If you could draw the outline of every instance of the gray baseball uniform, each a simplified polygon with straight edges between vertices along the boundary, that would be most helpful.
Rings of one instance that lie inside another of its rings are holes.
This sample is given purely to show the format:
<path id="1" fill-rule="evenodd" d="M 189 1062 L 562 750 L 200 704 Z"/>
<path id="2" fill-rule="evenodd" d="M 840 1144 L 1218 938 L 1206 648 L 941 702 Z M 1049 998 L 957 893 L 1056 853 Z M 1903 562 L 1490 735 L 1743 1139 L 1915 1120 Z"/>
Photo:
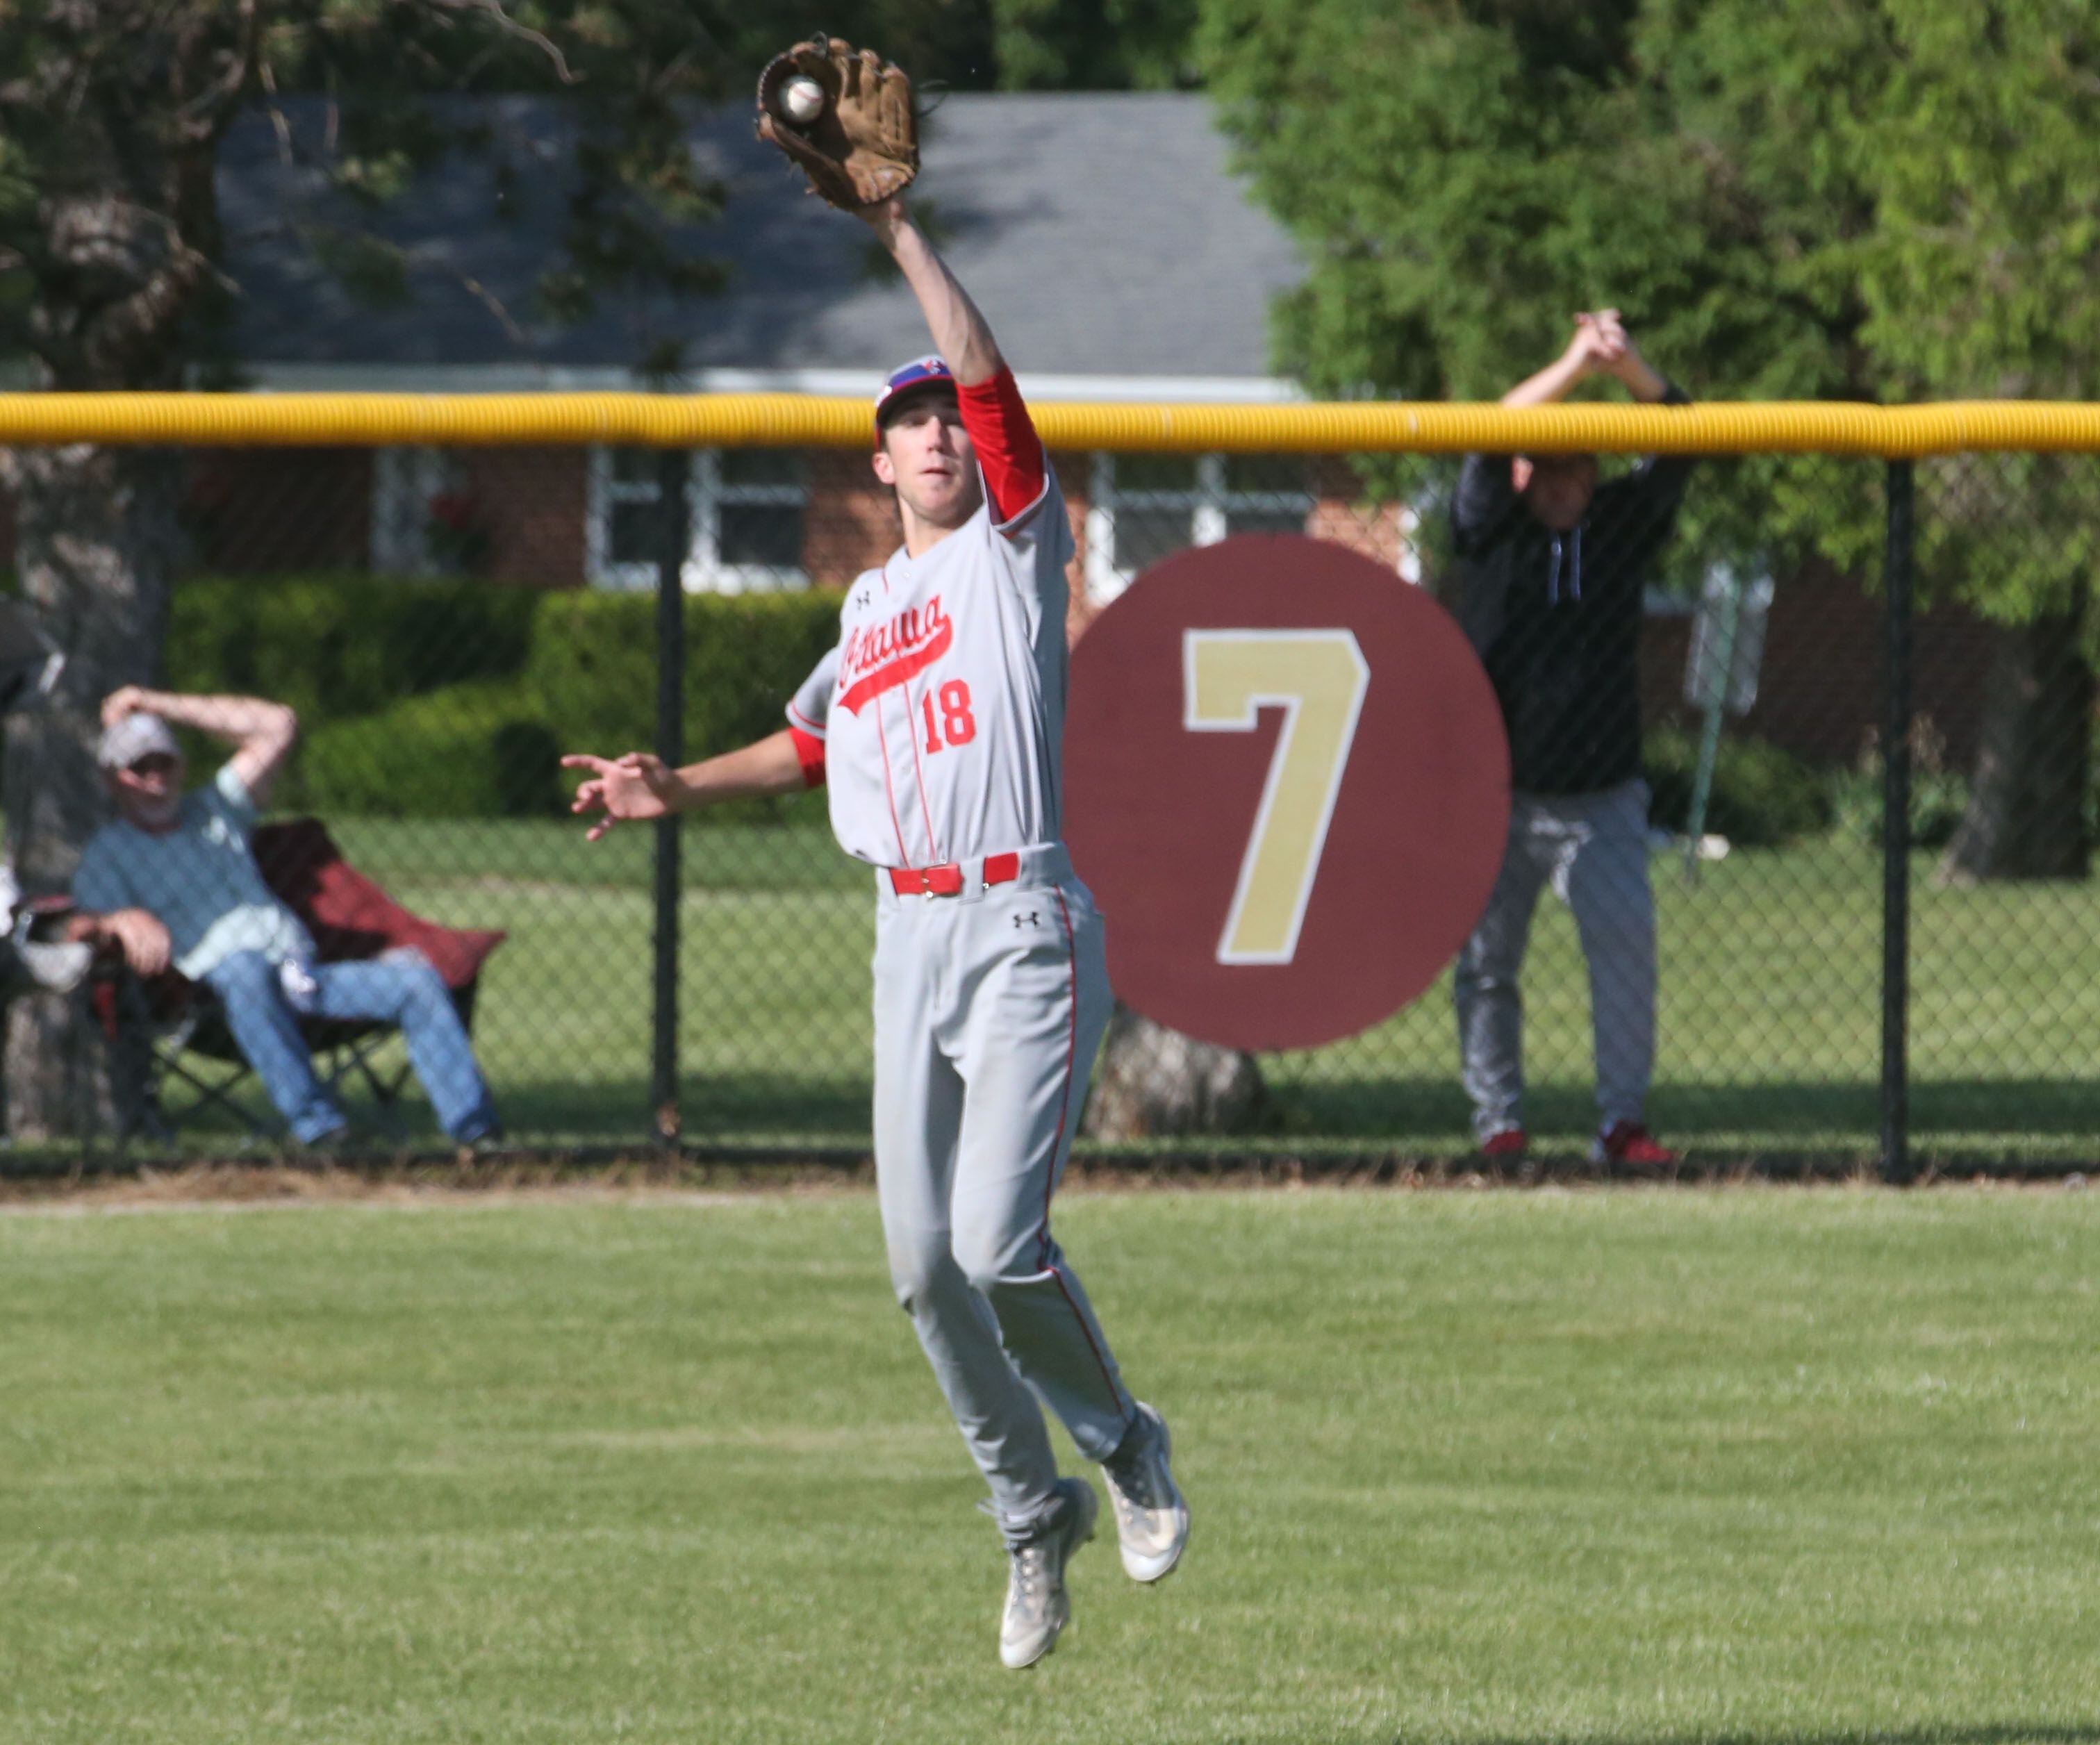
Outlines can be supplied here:
<path id="1" fill-rule="evenodd" d="M 1061 749 L 1066 682 L 1065 566 L 1074 550 L 1063 498 L 1047 465 L 1039 495 L 1004 523 L 988 500 L 967 522 L 915 558 L 901 551 L 855 581 L 841 610 L 841 640 L 798 690 L 787 712 L 800 738 L 821 743 L 832 826 L 846 852 L 878 867 L 874 1130 L 880 1197 L 893 1280 L 980 1470 L 1009 1542 L 1018 1543 L 1052 1500 L 1056 1468 L 1038 1395 L 1063 1421 L 1081 1453 L 1098 1462 L 1114 1452 L 1134 1421 L 1134 1405 L 1080 1284 L 1050 1234 L 1050 1201 L 1065 1162 L 1110 1005 L 1101 918 L 1060 842 Z"/>

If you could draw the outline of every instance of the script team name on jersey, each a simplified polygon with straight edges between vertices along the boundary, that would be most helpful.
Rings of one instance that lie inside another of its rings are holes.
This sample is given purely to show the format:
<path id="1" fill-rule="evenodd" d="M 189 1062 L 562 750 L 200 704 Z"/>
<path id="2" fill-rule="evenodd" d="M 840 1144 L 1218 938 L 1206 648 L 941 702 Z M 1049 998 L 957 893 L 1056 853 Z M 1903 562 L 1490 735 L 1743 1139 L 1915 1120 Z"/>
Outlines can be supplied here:
<path id="1" fill-rule="evenodd" d="M 907 606 L 881 621 L 848 629 L 841 645 L 838 672 L 837 705 L 856 715 L 870 699 L 907 683 L 946 654 L 954 642 L 954 628 L 937 593 L 920 606 Z"/>

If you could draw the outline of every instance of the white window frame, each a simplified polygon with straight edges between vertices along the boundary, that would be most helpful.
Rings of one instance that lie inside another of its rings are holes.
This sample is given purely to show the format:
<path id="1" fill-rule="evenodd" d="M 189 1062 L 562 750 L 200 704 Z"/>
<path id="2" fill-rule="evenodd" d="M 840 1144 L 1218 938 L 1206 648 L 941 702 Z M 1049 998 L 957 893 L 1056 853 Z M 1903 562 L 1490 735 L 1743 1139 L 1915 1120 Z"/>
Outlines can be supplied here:
<path id="1" fill-rule="evenodd" d="M 1227 455 L 1219 451 L 1196 454 L 1195 484 L 1188 489 L 1118 491 L 1115 480 L 1115 454 L 1101 451 L 1093 456 L 1087 519 L 1086 581 L 1090 598 L 1104 602 L 1121 595 L 1135 575 L 1116 562 L 1115 519 L 1121 509 L 1185 510 L 1189 516 L 1190 547 L 1218 544 L 1228 535 L 1230 514 L 1235 510 L 1271 511 L 1301 505 L 1308 522 L 1317 509 L 1319 497 L 1309 486 L 1298 491 L 1237 491 L 1228 487 Z"/>
<path id="2" fill-rule="evenodd" d="M 695 452 L 688 500 L 692 537 L 685 577 L 686 590 L 733 593 L 788 591 L 809 588 L 810 578 L 800 564 L 792 568 L 729 563 L 721 557 L 720 531 L 722 510 L 736 507 L 779 507 L 801 510 L 806 538 L 810 498 L 805 465 L 797 482 L 787 484 L 726 484 L 721 478 L 721 451 L 708 448 Z"/>
<path id="3" fill-rule="evenodd" d="M 586 523 L 586 579 L 592 588 L 609 591 L 647 591 L 657 586 L 657 566 L 652 563 L 615 563 L 611 557 L 612 509 L 615 505 L 632 502 L 652 505 L 658 501 L 659 490 L 654 481 L 620 479 L 615 473 L 613 449 L 594 446 L 589 452 L 589 471 Z"/>
<path id="4" fill-rule="evenodd" d="M 457 486 L 457 464 L 452 451 L 431 447 L 382 447 L 374 452 L 368 533 L 368 557 L 371 571 L 382 575 L 428 575 L 440 572 L 429 544 L 430 504 L 434 498 Z"/>
<path id="5" fill-rule="evenodd" d="M 721 523 L 724 509 L 750 505 L 800 509 L 806 519 L 810 505 L 809 482 L 774 485 L 725 484 L 721 476 L 721 450 L 692 450 L 686 470 L 687 548 L 681 573 L 685 592 L 735 593 L 793 590 L 811 585 L 806 571 L 726 562 L 721 554 Z M 611 447 L 594 447 L 589 452 L 589 478 L 586 525 L 586 576 L 592 587 L 609 591 L 647 591 L 657 586 L 658 566 L 654 563 L 615 562 L 611 557 L 611 510 L 617 503 L 656 504 L 660 497 L 655 481 L 617 478 Z"/>

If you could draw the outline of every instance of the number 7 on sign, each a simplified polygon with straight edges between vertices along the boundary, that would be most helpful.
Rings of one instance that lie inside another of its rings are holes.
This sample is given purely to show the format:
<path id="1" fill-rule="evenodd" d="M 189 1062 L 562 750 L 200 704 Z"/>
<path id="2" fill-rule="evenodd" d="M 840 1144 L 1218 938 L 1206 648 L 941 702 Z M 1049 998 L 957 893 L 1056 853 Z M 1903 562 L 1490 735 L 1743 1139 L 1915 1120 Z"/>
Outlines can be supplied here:
<path id="1" fill-rule="evenodd" d="M 1264 706 L 1282 707 L 1284 716 L 1217 951 L 1216 960 L 1224 965 L 1286 964 L 1293 959 L 1367 688 L 1370 671 L 1355 635 L 1348 629 L 1190 629 L 1184 632 L 1185 728 L 1191 731 L 1253 731 Z"/>

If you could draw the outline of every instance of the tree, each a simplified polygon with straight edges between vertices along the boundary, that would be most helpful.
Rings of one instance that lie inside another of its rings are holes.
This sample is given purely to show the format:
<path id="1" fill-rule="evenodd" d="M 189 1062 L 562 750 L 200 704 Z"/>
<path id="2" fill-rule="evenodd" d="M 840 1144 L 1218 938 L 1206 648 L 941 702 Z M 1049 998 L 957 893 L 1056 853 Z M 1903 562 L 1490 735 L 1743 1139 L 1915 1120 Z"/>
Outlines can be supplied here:
<path id="1" fill-rule="evenodd" d="M 760 12 L 726 0 L 7 0 L 0 37 L 0 360 L 27 360 L 38 387 L 81 391 L 179 389 L 216 359 L 221 319 L 232 297 L 214 173 L 219 141 L 240 114 L 268 108 L 285 148 L 321 173 L 326 196 L 280 215 L 285 227 L 351 284 L 373 296 L 395 295 L 420 262 L 384 238 L 379 224 L 391 199 L 448 152 L 494 161 L 493 198 L 531 191 L 565 202 L 562 249 L 542 274 L 539 295 L 549 312 L 580 313 L 598 286 L 641 280 L 699 295 L 715 282 L 700 230 L 717 205 L 684 145 L 686 105 L 746 89 L 766 55 L 820 24 L 862 31 L 938 70 L 990 59 L 990 14 L 933 0 L 788 1 Z M 48 712 L 10 725 L 4 773 L 8 848 L 30 889 L 63 887 L 100 811 L 91 751 L 98 698 L 121 683 L 158 680 L 178 540 L 178 457 L 164 451 L 82 447 L 0 455 L 0 481 L 18 500 L 18 575 L 70 657 L 64 686 Z M 91 1060 L 61 1004 L 21 1001 L 10 1018 L 7 1067 L 11 1129 L 26 1137 L 77 1130 L 95 1099 Z M 558 190 L 525 152 L 448 95 L 536 91 L 559 98 L 573 126 L 574 152 Z M 324 139 L 302 136 L 292 98 L 325 115 Z"/>
<path id="2" fill-rule="evenodd" d="M 1198 55 L 1261 192 L 1307 247 L 1311 276 L 1277 315 L 1283 363 L 1324 391 L 1485 397 L 1560 342 L 1570 310 L 1611 301 L 1626 309 L 1653 354 L 1728 398 L 2093 397 L 2100 392 L 2100 188 L 2085 171 L 2100 108 L 2100 33 L 2087 0 L 1985 4 L 1951 0 L 1625 0 L 1581 7 L 1542 0 L 1314 0 L 1286 9 L 1264 0 L 1206 0 Z M 1960 598 L 1998 627 L 1990 703 L 1971 804 L 1949 866 L 1970 876 L 2083 872 L 2090 704 L 2088 501 L 2061 464 L 1955 462 L 1926 469 L 1921 559 L 1927 593 Z M 1859 563 L 1875 542 L 1864 493 L 1848 508 L 1801 464 L 1746 465 L 1705 510 L 1712 528 Z"/>
<path id="3" fill-rule="evenodd" d="M 821 28 L 879 46 L 931 89 L 1075 82 L 1172 82 L 1141 70 L 1186 42 L 1193 0 L 1161 7 L 1107 0 L 783 0 L 762 8 L 714 0 L 0 0 L 0 362 L 26 361 L 38 387 L 80 391 L 179 389 L 222 362 L 218 340 L 232 297 L 213 169 L 221 139 L 243 112 L 268 109 L 285 151 L 320 173 L 323 194 L 281 215 L 283 227 L 355 290 L 384 299 L 429 264 L 385 237 L 388 204 L 450 152 L 492 162 L 491 197 L 560 199 L 567 214 L 560 250 L 542 273 L 538 297 L 551 315 L 580 315 L 600 287 L 639 281 L 701 296 L 717 281 L 704 230 L 717 203 L 683 144 L 689 104 L 743 94 L 768 55 Z M 97 699 L 121 683 L 157 680 L 179 542 L 177 456 L 163 451 L 83 447 L 0 454 L 0 484 L 17 497 L 19 577 L 70 657 L 64 685 L 48 712 L 10 725 L 3 777 L 8 848 L 31 889 L 64 885 L 100 811 L 91 754 Z M 93 1100 L 92 1060 L 62 1007 L 24 1001 L 10 1016 L 7 1068 L 11 1130 L 26 1137 L 78 1130 Z M 501 92 L 541 93 L 560 99 L 573 130 L 573 152 L 556 188 L 523 142 L 487 127 L 479 107 L 445 99 Z"/>
<path id="4" fill-rule="evenodd" d="M 2089 4 L 1904 8 L 1869 168 L 1877 177 L 1881 221 L 1856 248 L 1868 319 L 1863 333 L 1900 393 L 2090 399 L 2100 388 L 2100 195 L 2087 170 L 2100 107 L 2100 24 Z M 1940 866 L 1949 879 L 2086 875 L 2094 694 L 2091 588 L 2096 505 L 2090 469 L 2050 456 L 1979 460 L 1959 456 L 1930 469 L 1937 516 L 1926 560 L 1995 627 L 1983 729 L 1970 804 Z"/>
<path id="5" fill-rule="evenodd" d="M 0 65 L 0 355 L 28 357 L 40 387 L 79 391 L 178 388 L 211 349 L 214 319 L 229 296 L 214 170 L 220 139 L 245 108 L 299 90 L 325 93 L 334 140 L 320 162 L 346 204 L 304 231 L 311 245 L 348 274 L 378 283 L 408 265 L 360 223 L 444 151 L 503 149 L 430 106 L 436 94 L 498 85 L 571 93 L 580 130 L 563 258 L 549 264 L 546 292 L 573 298 L 595 278 L 646 274 L 690 289 L 707 282 L 708 264 L 673 239 L 671 225 L 705 217 L 712 203 L 684 149 L 677 106 L 722 70 L 704 20 L 672 4 L 633 2 L 619 10 L 562 0 L 513 17 L 495 0 L 245 0 L 236 5 L 201 0 L 34 0 L 11 7 Z M 16 724 L 7 736 L 5 783 L 9 847 L 26 885 L 48 888 L 67 880 L 99 809 L 90 751 L 99 698 L 122 682 L 157 680 L 175 555 L 176 458 L 164 451 L 79 447 L 8 456 L 1 478 L 18 497 L 20 580 L 70 655 L 64 685 L 50 712 Z M 7 1064 L 11 1128 L 28 1137 L 77 1130 L 90 1059 L 64 1005 L 22 1001 L 11 1015 Z"/>
<path id="6" fill-rule="evenodd" d="M 1192 51 L 1198 0 L 990 0 L 997 85 L 1004 90 L 1077 90 L 1162 89 L 1192 84 L 1196 77 Z"/>

